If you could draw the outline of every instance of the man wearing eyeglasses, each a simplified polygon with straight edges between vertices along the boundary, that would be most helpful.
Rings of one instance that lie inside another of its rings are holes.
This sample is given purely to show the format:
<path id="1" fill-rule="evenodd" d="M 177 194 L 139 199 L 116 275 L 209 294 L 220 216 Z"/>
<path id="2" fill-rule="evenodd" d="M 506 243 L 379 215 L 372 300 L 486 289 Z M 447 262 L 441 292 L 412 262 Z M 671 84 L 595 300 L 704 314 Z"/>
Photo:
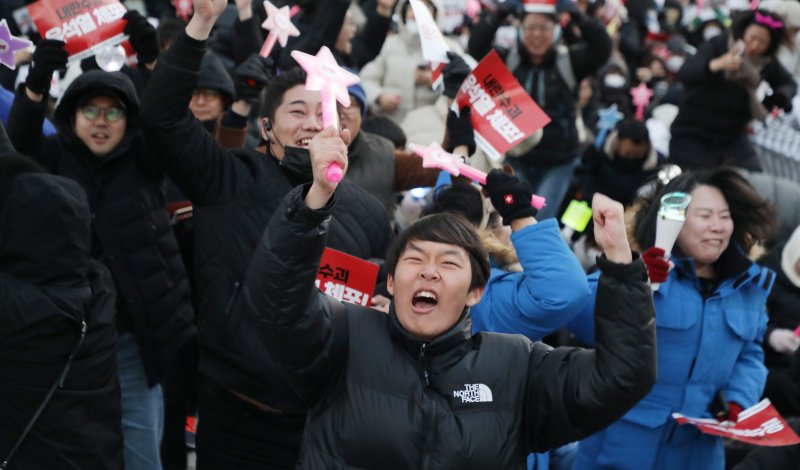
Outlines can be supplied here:
<path id="1" fill-rule="evenodd" d="M 29 78 L 18 90 L 10 113 L 8 133 L 18 151 L 33 157 L 49 171 L 76 180 L 88 194 L 92 224 L 91 255 L 109 268 L 116 288 L 117 340 L 116 347 L 121 398 L 125 467 L 136 469 L 161 469 L 159 450 L 163 425 L 164 407 L 160 382 L 181 348 L 191 348 L 195 329 L 186 273 L 170 223 L 163 189 L 164 175 L 155 158 L 155 153 L 139 129 L 139 103 L 133 83 L 126 75 L 118 72 L 89 71 L 76 78 L 65 91 L 54 115 L 57 134 L 44 139 L 40 131 L 46 110 L 45 94 L 53 71 L 66 66 L 67 55 L 62 41 L 44 40 L 38 44 Z"/>

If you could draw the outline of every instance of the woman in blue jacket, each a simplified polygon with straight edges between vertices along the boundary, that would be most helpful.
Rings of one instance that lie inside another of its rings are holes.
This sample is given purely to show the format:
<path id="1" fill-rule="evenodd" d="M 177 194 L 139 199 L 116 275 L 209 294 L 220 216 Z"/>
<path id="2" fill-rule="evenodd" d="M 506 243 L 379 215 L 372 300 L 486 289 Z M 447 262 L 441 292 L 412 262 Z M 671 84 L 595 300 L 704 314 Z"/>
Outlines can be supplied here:
<path id="1" fill-rule="evenodd" d="M 636 215 L 634 237 L 641 248 L 654 245 L 658 202 L 664 194 L 675 191 L 687 192 L 692 196 L 684 224 L 672 253 L 673 270 L 667 264 L 662 249 L 650 248 L 643 254 L 652 282 L 663 282 L 654 294 L 657 332 L 658 376 L 656 385 L 641 402 L 608 428 L 580 442 L 575 469 L 646 469 L 651 468 L 724 469 L 724 452 L 721 438 L 703 434 L 690 425 L 678 426 L 671 414 L 678 412 L 688 416 L 735 420 L 738 412 L 755 404 L 762 394 L 766 376 L 761 343 L 767 322 L 765 303 L 775 277 L 773 272 L 750 261 L 744 254 L 754 243 L 767 238 L 776 225 L 774 209 L 735 170 L 724 168 L 684 173 L 668 183 L 649 204 L 645 203 Z M 570 323 L 576 335 L 584 341 L 594 328 L 590 310 L 586 309 Z M 590 277 L 590 288 L 595 292 L 597 275 Z"/>

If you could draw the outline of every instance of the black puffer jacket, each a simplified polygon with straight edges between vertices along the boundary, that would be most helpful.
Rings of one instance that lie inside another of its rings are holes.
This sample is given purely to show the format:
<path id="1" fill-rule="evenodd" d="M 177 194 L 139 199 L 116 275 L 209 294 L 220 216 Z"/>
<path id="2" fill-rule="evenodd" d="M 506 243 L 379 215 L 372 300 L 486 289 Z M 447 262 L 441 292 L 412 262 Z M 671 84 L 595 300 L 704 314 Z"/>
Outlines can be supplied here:
<path id="1" fill-rule="evenodd" d="M 189 38 L 184 32 L 160 59 L 150 80 L 142 105 L 142 120 L 146 134 L 162 151 L 163 162 L 171 178 L 194 204 L 195 258 L 200 313 L 199 317 L 200 371 L 219 384 L 260 401 L 267 402 L 279 378 L 272 376 L 270 358 L 260 353 L 264 348 L 259 339 L 249 337 L 248 331 L 254 327 L 249 320 L 234 321 L 229 314 L 228 305 L 237 288 L 243 281 L 262 232 L 284 196 L 295 186 L 312 179 L 309 157 L 287 158 L 282 161 L 253 149 L 224 151 L 191 114 L 187 106 L 195 86 L 205 43 Z M 342 203 L 334 214 L 328 246 L 364 259 L 383 258 L 392 235 L 388 215 L 380 202 L 356 185 L 346 181 L 341 185 Z"/>
<path id="2" fill-rule="evenodd" d="M 521 336 L 490 333 L 471 334 L 471 320 L 466 310 L 452 328 L 428 343 L 417 339 L 401 326 L 392 306 L 389 315 L 359 306 L 339 303 L 316 291 L 314 281 L 335 205 L 343 203 L 339 191 L 323 210 L 310 210 L 303 201 L 305 185 L 288 194 L 265 231 L 242 288 L 230 306 L 231 316 L 251 319 L 250 341 L 262 343 L 278 367 L 270 372 L 286 382 L 272 391 L 274 407 L 285 407 L 298 398 L 310 407 L 299 468 L 385 468 L 522 469 L 530 451 L 542 451 L 582 438 L 612 423 L 647 393 L 655 380 L 655 348 L 654 311 L 643 264 L 618 265 L 601 260 L 603 274 L 596 310 L 598 325 L 596 351 L 573 348 L 554 349 Z"/>
<path id="3" fill-rule="evenodd" d="M 9 135 L 19 151 L 32 156 L 51 172 L 77 181 L 87 193 L 91 210 L 93 234 L 92 254 L 111 270 L 118 295 L 117 306 L 123 328 L 130 327 L 137 338 L 150 385 L 156 384 L 174 355 L 194 334 L 194 316 L 190 302 L 189 285 L 176 241 L 171 229 L 164 193 L 164 174 L 154 160 L 156 153 L 147 143 L 138 128 L 138 100 L 130 80 L 120 73 L 109 73 L 97 70 L 88 72 L 78 77 L 65 92 L 55 113 L 56 135 L 43 139 L 40 130 L 45 111 L 44 103 L 35 103 L 28 98 L 23 86 L 18 91 L 10 113 Z M 125 137 L 111 153 L 102 158 L 96 158 L 71 127 L 78 103 L 84 96 L 106 90 L 125 104 L 128 121 Z"/>
<path id="4" fill-rule="evenodd" d="M 9 469 L 119 469 L 123 468 L 120 399 L 116 370 L 114 296 L 113 284 L 108 270 L 90 257 L 90 213 L 84 192 L 73 180 L 46 174 L 25 174 L 6 179 L 2 174 L 9 163 L 9 157 L 0 157 L 0 461 L 4 460 L 64 369 L 69 356 L 81 342 L 62 387 L 57 390 L 10 462 Z M 83 321 L 87 326 L 85 338 L 80 342 Z"/>
<path id="5" fill-rule="evenodd" d="M 520 40 L 511 50 L 498 50 L 499 54 L 509 66 L 514 76 L 532 98 L 552 120 L 544 127 L 541 142 L 522 156 L 526 162 L 534 166 L 551 166 L 565 163 L 577 157 L 578 136 L 575 122 L 577 114 L 577 86 L 583 78 L 594 73 L 607 61 L 611 51 L 611 41 L 603 26 L 599 21 L 583 17 L 579 26 L 583 41 L 568 48 L 569 60 L 575 80 L 576 89 L 572 90 L 562 76 L 557 65 L 557 47 L 552 47 L 540 64 L 534 65 Z M 492 15 L 486 15 L 473 29 L 469 42 L 469 54 L 478 59 L 482 58 L 491 51 L 494 36 L 501 23 Z"/>
<path id="6" fill-rule="evenodd" d="M 773 331 L 777 328 L 795 330 L 800 324 L 800 287 L 795 286 L 782 269 L 781 262 L 782 246 L 775 249 L 759 262 L 766 267 L 771 268 L 776 274 L 775 282 L 767 301 L 767 309 L 769 320 L 767 329 L 763 339 L 767 340 Z M 765 364 L 770 368 L 777 366 L 786 368 L 790 367 L 792 356 L 776 352 L 770 345 L 769 341 L 764 341 L 763 345 L 765 353 Z"/>

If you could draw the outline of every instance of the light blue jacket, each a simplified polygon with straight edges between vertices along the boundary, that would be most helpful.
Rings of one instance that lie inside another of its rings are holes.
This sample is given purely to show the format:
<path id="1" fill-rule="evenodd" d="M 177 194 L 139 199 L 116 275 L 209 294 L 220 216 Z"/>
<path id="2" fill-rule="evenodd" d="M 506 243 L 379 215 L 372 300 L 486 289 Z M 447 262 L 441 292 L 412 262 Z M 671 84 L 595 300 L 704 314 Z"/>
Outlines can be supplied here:
<path id="1" fill-rule="evenodd" d="M 532 340 L 537 341 L 563 327 L 589 303 L 590 295 L 585 273 L 576 258 L 561 237 L 556 220 L 551 218 L 513 233 L 511 239 L 524 272 L 508 272 L 493 267 L 481 301 L 471 309 L 473 332 L 481 331 L 523 334 Z"/>
<path id="2" fill-rule="evenodd" d="M 697 436 L 695 448 L 666 452 L 659 444 L 658 429 L 673 430 L 672 413 L 679 412 L 687 416 L 710 418 L 709 407 L 718 392 L 722 391 L 726 399 L 747 408 L 755 404 L 762 394 L 766 376 L 761 343 L 767 322 L 765 304 L 775 278 L 773 272 L 746 259 L 735 246 L 729 256 L 742 267 L 736 274 L 725 279 L 708 298 L 702 299 L 693 259 L 673 258 L 676 267 L 654 295 L 657 331 L 658 375 L 657 383 L 646 397 L 616 423 L 581 443 L 576 468 L 653 468 L 662 464 L 671 464 L 678 468 L 721 468 L 720 440 Z M 577 337 L 588 344 L 594 344 L 594 317 L 590 308 L 586 308 L 567 326 Z M 598 273 L 589 276 L 589 284 L 594 296 L 598 277 Z M 686 432 L 689 426 L 681 426 L 676 432 Z M 691 459 L 680 452 L 694 452 Z M 703 445 L 711 446 L 705 451 L 696 448 Z M 649 433 L 654 437 L 648 440 L 643 437 Z M 689 462 L 688 467 L 679 462 Z"/>
<path id="3" fill-rule="evenodd" d="M 523 334 L 533 341 L 538 341 L 561 328 L 580 311 L 589 300 L 590 294 L 585 274 L 580 264 L 561 237 L 556 219 L 550 218 L 513 233 L 511 239 L 524 272 L 509 272 L 493 267 L 481 301 L 470 309 L 473 334 L 481 331 Z M 528 461 L 528 469 L 549 469 L 549 454 L 530 454 Z"/>

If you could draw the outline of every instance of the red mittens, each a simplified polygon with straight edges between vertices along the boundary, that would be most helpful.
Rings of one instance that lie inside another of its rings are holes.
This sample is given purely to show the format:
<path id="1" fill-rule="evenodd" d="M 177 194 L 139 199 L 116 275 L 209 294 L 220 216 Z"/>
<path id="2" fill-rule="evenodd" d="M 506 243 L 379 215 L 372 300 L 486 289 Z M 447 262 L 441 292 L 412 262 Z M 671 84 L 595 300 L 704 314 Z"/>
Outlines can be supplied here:
<path id="1" fill-rule="evenodd" d="M 642 254 L 642 258 L 646 266 L 651 283 L 662 283 L 666 281 L 669 273 L 670 267 L 669 261 L 664 258 L 665 253 L 663 249 L 655 247 L 651 247 Z"/>

